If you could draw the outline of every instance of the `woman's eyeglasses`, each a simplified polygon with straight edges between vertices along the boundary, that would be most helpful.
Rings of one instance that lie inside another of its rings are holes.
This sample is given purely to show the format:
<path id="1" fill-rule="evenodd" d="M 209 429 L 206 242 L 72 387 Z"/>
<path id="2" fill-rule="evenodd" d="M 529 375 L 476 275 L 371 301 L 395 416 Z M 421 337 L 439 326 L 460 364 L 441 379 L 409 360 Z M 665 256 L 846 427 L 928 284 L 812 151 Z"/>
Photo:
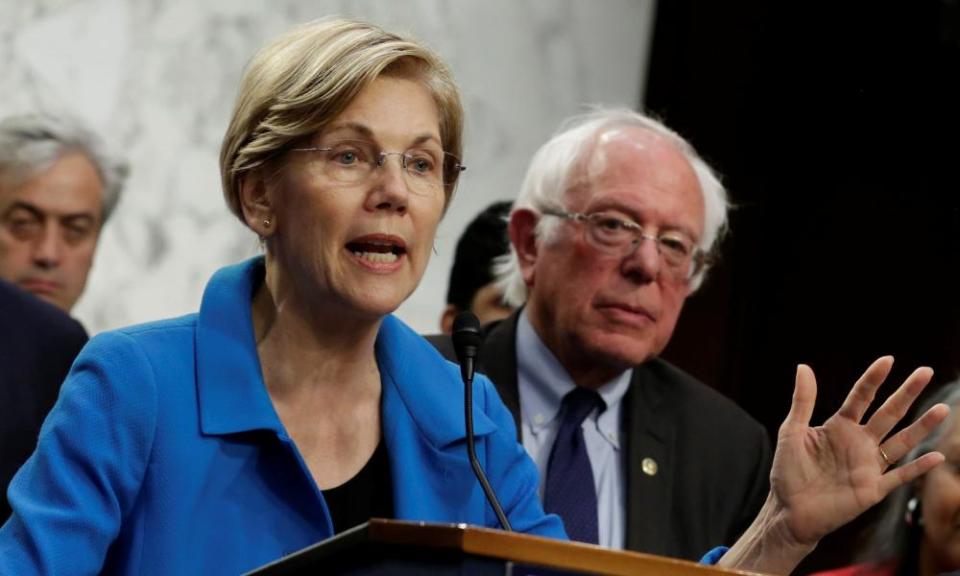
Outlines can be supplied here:
<path id="1" fill-rule="evenodd" d="M 322 174 L 331 180 L 346 184 L 358 184 L 368 181 L 374 174 L 378 168 L 382 168 L 389 156 L 397 156 L 405 173 L 408 190 L 413 194 L 424 196 L 433 195 L 453 186 L 461 171 L 466 169 L 455 156 L 432 146 L 415 147 L 402 152 L 383 151 L 374 142 L 359 140 L 339 140 L 320 147 L 307 147 L 290 149 L 294 152 L 316 152 L 316 164 Z"/>

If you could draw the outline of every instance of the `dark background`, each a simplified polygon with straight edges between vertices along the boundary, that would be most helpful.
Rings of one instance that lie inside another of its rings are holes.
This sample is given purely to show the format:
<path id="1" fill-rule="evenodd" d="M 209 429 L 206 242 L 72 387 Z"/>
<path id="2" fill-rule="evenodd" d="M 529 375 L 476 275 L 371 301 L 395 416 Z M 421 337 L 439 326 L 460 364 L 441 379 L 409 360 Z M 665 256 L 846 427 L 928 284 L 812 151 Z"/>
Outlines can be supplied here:
<path id="1" fill-rule="evenodd" d="M 722 247 L 723 258 L 701 290 L 689 300 L 665 356 L 738 402 L 769 429 L 772 439 L 789 406 L 796 363 L 810 363 L 818 376 L 817 424 L 838 408 L 851 384 L 875 357 L 893 353 L 897 363 L 883 395 L 919 364 L 935 368 L 934 387 L 960 375 L 960 303 L 958 297 L 960 226 L 960 0 L 906 0 L 895 3 L 838 0 L 830 4 L 663 0 L 659 1 L 645 108 L 687 137 L 720 173 L 737 207 L 731 216 L 731 233 Z M 871 514 L 823 542 L 798 573 L 850 563 L 855 539 L 871 519 Z"/>

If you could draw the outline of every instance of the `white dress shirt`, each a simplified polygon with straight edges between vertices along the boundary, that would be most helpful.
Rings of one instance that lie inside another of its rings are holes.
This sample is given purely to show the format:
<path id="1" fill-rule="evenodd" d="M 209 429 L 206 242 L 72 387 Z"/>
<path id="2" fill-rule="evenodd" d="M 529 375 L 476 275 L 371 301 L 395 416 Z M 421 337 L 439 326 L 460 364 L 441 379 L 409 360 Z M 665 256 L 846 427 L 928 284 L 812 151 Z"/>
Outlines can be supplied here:
<path id="1" fill-rule="evenodd" d="M 519 315 L 516 342 L 522 444 L 536 464 L 540 475 L 539 493 L 542 501 L 550 453 L 562 420 L 559 416 L 563 397 L 575 387 L 575 383 L 554 355 L 543 343 L 530 323 L 525 309 Z M 618 549 L 624 549 L 626 513 L 624 456 L 621 449 L 620 411 L 623 397 L 629 387 L 633 370 L 628 370 L 600 387 L 597 391 L 608 407 L 600 415 L 596 409 L 587 417 L 582 426 L 588 455 L 593 471 L 598 507 L 598 533 L 600 545 Z"/>

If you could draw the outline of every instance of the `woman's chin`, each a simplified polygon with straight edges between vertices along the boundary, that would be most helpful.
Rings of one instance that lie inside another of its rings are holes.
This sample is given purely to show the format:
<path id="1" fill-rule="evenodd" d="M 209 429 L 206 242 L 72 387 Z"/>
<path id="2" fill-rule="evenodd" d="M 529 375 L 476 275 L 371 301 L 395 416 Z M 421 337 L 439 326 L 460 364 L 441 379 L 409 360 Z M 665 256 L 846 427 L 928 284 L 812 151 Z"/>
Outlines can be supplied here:
<path id="1" fill-rule="evenodd" d="M 366 290 L 351 295 L 349 305 L 359 315 L 376 321 L 396 311 L 409 296 L 410 292 L 397 290 L 393 286 L 392 289 Z"/>

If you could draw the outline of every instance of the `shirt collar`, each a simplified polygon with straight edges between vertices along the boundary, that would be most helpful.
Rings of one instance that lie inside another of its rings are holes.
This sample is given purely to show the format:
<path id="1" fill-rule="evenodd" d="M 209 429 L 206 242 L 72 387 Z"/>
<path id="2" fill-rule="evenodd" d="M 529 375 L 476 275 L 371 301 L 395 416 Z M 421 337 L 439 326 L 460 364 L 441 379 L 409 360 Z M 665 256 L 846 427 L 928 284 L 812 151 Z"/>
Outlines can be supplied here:
<path id="1" fill-rule="evenodd" d="M 543 342 L 532 326 L 525 307 L 520 313 L 517 326 L 517 359 L 521 412 L 523 420 L 536 432 L 549 425 L 558 416 L 563 397 L 576 386 L 569 374 L 552 352 Z M 608 408 L 597 418 L 597 424 L 602 434 L 619 448 L 619 412 L 620 404 L 629 387 L 633 370 L 627 370 L 604 384 L 597 390 Z"/>

